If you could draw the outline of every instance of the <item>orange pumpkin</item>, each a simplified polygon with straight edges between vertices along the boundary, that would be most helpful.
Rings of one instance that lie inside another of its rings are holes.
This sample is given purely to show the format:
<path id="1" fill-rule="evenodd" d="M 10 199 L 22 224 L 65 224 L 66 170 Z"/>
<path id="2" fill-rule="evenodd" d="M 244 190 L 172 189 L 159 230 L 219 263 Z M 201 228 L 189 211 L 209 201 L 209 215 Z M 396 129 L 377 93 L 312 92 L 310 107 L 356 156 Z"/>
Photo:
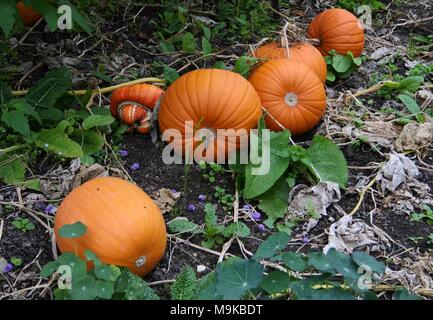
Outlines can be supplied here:
<path id="1" fill-rule="evenodd" d="M 248 143 L 249 130 L 256 127 L 262 113 L 260 99 L 253 87 L 247 80 L 238 74 L 230 71 L 217 69 L 202 69 L 189 72 L 176 80 L 167 90 L 162 99 L 158 119 L 161 132 L 174 132 L 166 130 L 173 129 L 181 135 L 177 139 L 173 136 L 168 139 L 175 152 L 190 155 L 194 152 L 194 159 L 210 162 L 219 159 L 225 159 L 229 154 L 237 149 L 245 147 Z M 196 140 L 198 133 L 206 135 L 202 140 Z M 217 130 L 218 129 L 226 129 L 225 133 Z"/>
<path id="2" fill-rule="evenodd" d="M 152 111 L 156 105 L 160 97 L 164 91 L 160 88 L 156 86 L 148 84 L 138 84 L 136 85 L 122 87 L 114 91 L 111 98 L 110 109 L 113 117 L 118 117 L 122 123 L 131 126 L 130 131 L 136 131 L 143 134 L 146 134 L 150 132 L 150 120 L 152 116 Z"/>
<path id="3" fill-rule="evenodd" d="M 287 59 L 275 59 L 267 62 L 252 72 L 249 78 L 250 81 L 257 91 L 263 105 L 267 110 L 271 116 L 265 118 L 267 127 L 273 130 L 283 130 L 279 124 L 290 130 L 293 135 L 302 134 L 313 128 L 318 122 L 325 111 L 326 101 L 326 96 L 323 84 L 314 71 L 298 61 Z M 278 122 L 278 123 L 272 119 L 273 116 Z"/>
<path id="4" fill-rule="evenodd" d="M 54 228 L 57 244 L 61 252 L 72 252 L 85 259 L 84 253 L 87 248 L 96 254 L 103 263 L 126 267 L 138 275 L 142 276 L 152 270 L 164 254 L 166 243 L 166 231 L 164 219 L 159 209 L 149 196 L 135 185 L 121 179 L 112 177 L 104 177 L 90 180 L 72 191 L 62 202 L 55 216 Z M 71 224 L 80 222 L 87 226 L 87 231 L 81 238 L 63 238 L 59 236 L 59 229 L 66 224 Z"/>
<path id="5" fill-rule="evenodd" d="M 17 3 L 17 8 L 22 19 L 24 23 L 24 25 L 28 26 L 33 24 L 41 18 L 41 15 L 37 12 L 32 9 L 32 8 L 25 6 L 25 5 L 22 0 Z"/>
<path id="6" fill-rule="evenodd" d="M 328 52 L 334 49 L 340 54 L 345 55 L 350 51 L 352 52 L 355 57 L 361 56 L 364 46 L 364 29 L 362 24 L 357 17 L 348 11 L 343 9 L 329 9 L 319 14 L 313 19 L 308 28 L 308 37 L 319 41 L 317 47 L 324 56 L 328 55 Z"/>
<path id="7" fill-rule="evenodd" d="M 285 58 L 289 57 L 291 59 L 296 60 L 303 63 L 309 67 L 316 72 L 322 82 L 326 82 L 327 70 L 326 63 L 323 57 L 320 52 L 312 45 L 308 43 L 298 43 L 288 48 L 288 50 L 279 43 L 273 42 L 262 46 L 255 50 L 254 55 L 257 58 L 267 58 L 272 59 Z"/>

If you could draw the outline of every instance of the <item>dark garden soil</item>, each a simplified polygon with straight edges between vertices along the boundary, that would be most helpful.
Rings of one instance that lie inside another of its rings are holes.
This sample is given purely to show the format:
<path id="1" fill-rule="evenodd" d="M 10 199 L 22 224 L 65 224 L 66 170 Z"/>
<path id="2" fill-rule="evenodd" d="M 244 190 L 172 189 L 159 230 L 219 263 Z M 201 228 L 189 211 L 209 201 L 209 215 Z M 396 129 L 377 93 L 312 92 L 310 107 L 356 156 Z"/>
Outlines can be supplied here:
<path id="1" fill-rule="evenodd" d="M 87 47 L 92 49 L 77 63 L 73 63 L 70 67 L 77 82 L 73 85 L 76 89 L 93 87 L 97 84 L 102 87 L 107 85 L 89 74 L 99 64 L 109 64 L 113 56 L 119 56 L 121 65 L 112 72 L 130 81 L 135 77 L 160 76 L 151 63 L 157 61 L 179 69 L 188 62 L 179 55 L 173 56 L 157 54 L 153 48 L 158 44 L 151 38 L 155 28 L 149 24 L 150 18 L 159 12 L 147 7 L 140 15 L 137 23 L 127 22 L 115 18 L 100 25 L 100 33 L 107 39 L 94 47 L 95 39 L 89 39 L 77 47 L 72 35 L 45 33 L 43 26 L 38 26 L 25 40 L 26 46 L 18 46 L 17 55 L 14 59 L 17 66 L 29 61 L 35 67 L 40 61 L 43 65 L 29 74 L 21 84 L 19 88 L 28 88 L 58 62 L 58 57 L 78 57 Z M 120 148 L 128 151 L 128 156 L 124 158 L 124 166 L 136 184 L 150 195 L 162 188 L 174 189 L 182 194 L 174 209 L 164 215 L 167 223 L 179 215 L 201 225 L 204 221 L 204 204 L 198 200 L 199 195 L 206 195 L 206 201 L 217 205 L 218 222 L 222 222 L 234 214 L 224 209 L 215 196 L 215 186 L 224 187 L 229 193 L 234 194 L 235 186 L 233 174 L 229 171 L 218 175 L 214 183 L 207 182 L 198 166 L 165 165 L 161 158 L 162 146 L 154 144 L 148 136 L 126 134 Z M 0 255 L 9 260 L 16 256 L 22 259 L 22 264 L 9 274 L 0 274 L 0 292 L 10 293 L 12 287 L 16 290 L 37 286 L 42 281 L 38 275 L 41 266 L 53 259 L 51 238 L 46 228 L 25 212 L 14 206 L 0 205 Z M 340 201 L 328 209 L 328 216 L 321 219 L 316 227 L 309 232 L 310 243 L 304 244 L 300 239 L 302 232 L 300 227 L 294 227 L 290 250 L 321 250 L 328 241 L 327 232 L 331 223 L 342 217 L 342 211 L 349 213 L 357 204 L 360 190 L 355 188 L 360 176 L 373 178 L 377 170 L 368 167 L 386 161 L 385 157 L 376 152 L 367 143 L 360 146 L 345 143 L 341 147 L 349 166 L 349 184 Z M 433 225 L 412 221 L 408 214 L 390 210 L 386 205 L 386 197 L 375 191 L 374 200 L 369 191 L 354 217 L 376 225 L 384 231 L 396 242 L 415 251 L 426 252 L 432 245 L 427 243 L 428 236 L 433 233 Z M 174 279 L 184 265 L 190 265 L 195 269 L 200 265 L 207 267 L 205 273 L 214 269 L 222 248 L 217 246 L 211 254 L 188 243 L 200 246 L 203 236 L 180 235 L 169 239 L 166 252 L 160 263 L 145 279 L 150 283 Z M 377 27 L 377 36 L 392 28 L 404 12 L 411 11 L 419 19 L 432 15 L 416 3 L 406 3 L 401 6 L 391 5 L 389 12 L 380 16 L 384 23 L 383 27 Z M 339 92 L 369 87 L 371 72 L 367 64 L 349 78 L 332 85 L 332 90 Z M 392 37 L 385 40 L 394 43 L 396 36 L 400 46 L 407 46 L 409 33 L 432 34 L 433 24 L 433 20 L 419 26 L 411 24 L 397 28 Z M 261 242 L 271 231 L 260 232 L 255 222 L 245 219 L 252 232 L 251 236 L 242 240 L 247 250 L 253 252 Z M 16 203 L 20 201 L 15 187 L 0 186 L 0 201 Z M 17 217 L 27 218 L 35 225 L 35 229 L 24 233 L 17 230 L 11 223 Z M 43 293 L 36 288 L 16 295 L 22 299 L 50 299 L 50 292 Z M 216 45 L 227 55 L 247 53 L 247 44 L 236 47 L 222 43 Z M 121 70 L 131 63 L 121 60 L 131 56 L 140 66 L 133 75 L 121 74 Z M 307 18 L 322 9 L 313 5 L 313 1 L 297 2 L 297 8 L 303 10 L 310 7 Z M 433 172 L 422 170 L 418 181 L 426 183 L 433 189 Z M 162 298 L 169 298 L 169 283 L 155 284 L 154 288 Z M 294 139 L 296 143 L 309 144 L 317 129 Z M 50 158 L 41 170 L 39 162 L 32 170 L 42 175 L 54 163 Z M 228 253 L 243 256 L 238 244 L 234 241 Z M 380 96 L 373 96 L 375 109 L 380 109 L 384 101 Z M 423 158 L 424 162 L 433 166 L 433 155 L 430 151 Z M 366 55 L 371 54 L 378 45 L 367 42 Z M 399 246 L 392 244 L 387 253 L 402 251 Z M 10 79 L 10 83 L 16 83 L 23 75 L 18 73 Z M 133 172 L 130 166 L 136 162 L 141 167 Z M 210 66 L 214 62 L 212 58 L 199 66 Z M 409 237 L 423 237 L 417 244 Z M 399 62 L 400 72 L 404 74 L 404 63 Z M 195 206 L 195 211 L 191 212 L 186 209 L 191 204 Z M 194 66 L 190 65 L 182 71 L 193 70 Z M 245 203 L 240 199 L 239 207 Z M 108 100 L 103 100 L 103 104 L 108 104 Z M 130 44 L 135 44 L 141 51 Z M 51 223 L 41 218 L 46 224 Z M 371 217 L 370 212 L 376 208 Z M 125 25 L 125 29 L 117 31 Z M 23 191 L 23 198 L 27 191 Z"/>

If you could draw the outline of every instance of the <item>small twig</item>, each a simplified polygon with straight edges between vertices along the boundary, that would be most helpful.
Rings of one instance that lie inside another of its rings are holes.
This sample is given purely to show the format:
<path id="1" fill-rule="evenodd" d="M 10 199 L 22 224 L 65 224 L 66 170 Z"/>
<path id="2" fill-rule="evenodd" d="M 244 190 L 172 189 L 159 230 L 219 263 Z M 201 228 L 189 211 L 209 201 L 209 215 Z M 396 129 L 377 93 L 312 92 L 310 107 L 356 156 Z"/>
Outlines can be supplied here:
<path id="1" fill-rule="evenodd" d="M 378 176 L 377 173 L 374 178 L 364 187 L 360 193 L 360 196 L 358 202 L 351 212 L 347 215 L 351 216 L 356 213 L 359 209 L 363 201 L 367 190 L 371 188 L 376 181 Z"/>

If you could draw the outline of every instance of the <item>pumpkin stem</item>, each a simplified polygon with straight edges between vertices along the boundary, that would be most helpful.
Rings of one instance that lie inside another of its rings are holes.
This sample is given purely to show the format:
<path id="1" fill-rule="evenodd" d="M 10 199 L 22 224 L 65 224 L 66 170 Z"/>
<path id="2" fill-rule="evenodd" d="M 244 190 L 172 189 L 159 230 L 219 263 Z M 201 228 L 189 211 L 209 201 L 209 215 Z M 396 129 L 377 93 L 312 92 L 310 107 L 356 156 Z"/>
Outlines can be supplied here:
<path id="1" fill-rule="evenodd" d="M 136 267 L 138 267 L 138 268 L 143 266 L 145 264 L 147 259 L 146 256 L 142 255 L 144 256 L 140 256 L 135 262 Z"/>
<path id="2" fill-rule="evenodd" d="M 298 99 L 296 94 L 292 92 L 290 92 L 286 94 L 284 100 L 285 98 L 285 103 L 290 107 L 295 107 L 298 103 Z"/>

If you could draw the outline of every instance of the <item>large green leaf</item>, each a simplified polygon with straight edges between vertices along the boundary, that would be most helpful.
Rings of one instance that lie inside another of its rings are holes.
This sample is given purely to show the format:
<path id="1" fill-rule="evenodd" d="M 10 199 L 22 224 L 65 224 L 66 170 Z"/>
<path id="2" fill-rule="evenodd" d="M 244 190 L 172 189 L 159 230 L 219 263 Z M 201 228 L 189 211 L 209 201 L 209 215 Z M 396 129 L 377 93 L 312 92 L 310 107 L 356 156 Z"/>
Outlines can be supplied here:
<path id="1" fill-rule="evenodd" d="M 176 300 L 189 300 L 193 298 L 195 294 L 197 287 L 197 282 L 196 275 L 193 269 L 189 266 L 185 266 L 181 271 L 177 277 L 170 290 L 171 294 L 171 299 Z"/>
<path id="2" fill-rule="evenodd" d="M 84 120 L 82 124 L 84 129 L 88 130 L 92 128 L 97 127 L 104 126 L 112 124 L 115 120 L 111 115 L 102 115 L 96 114 L 88 117 Z"/>
<path id="3" fill-rule="evenodd" d="M 224 299 L 241 299 L 245 293 L 249 290 L 257 288 L 261 283 L 263 272 L 263 268 L 260 263 L 254 260 L 238 260 L 224 263 L 218 267 L 217 274 L 216 288 L 217 294 L 223 296 Z"/>
<path id="4" fill-rule="evenodd" d="M 64 224 L 59 230 L 59 236 L 63 238 L 78 238 L 83 236 L 87 231 L 87 227 L 82 223 L 78 221 L 78 222 L 71 224 Z"/>
<path id="5" fill-rule="evenodd" d="M 57 12 L 57 8 L 49 3 L 48 1 L 32 0 L 25 0 L 24 3 L 29 7 L 30 7 L 39 13 L 43 16 L 51 32 L 57 30 L 59 14 Z"/>
<path id="6" fill-rule="evenodd" d="M 308 265 L 312 266 L 313 267 L 318 271 L 325 273 L 335 274 L 336 271 L 335 268 L 331 262 L 329 257 L 325 255 L 321 252 L 312 252 L 308 253 Z"/>
<path id="7" fill-rule="evenodd" d="M 4 183 L 9 184 L 17 184 L 24 181 L 25 177 L 25 169 L 26 167 L 24 163 L 19 159 L 14 159 L 16 160 L 9 161 L 2 165 L 0 165 L 0 179 L 3 179 Z M 0 160 L 2 160 L 1 157 Z"/>
<path id="8" fill-rule="evenodd" d="M 326 255 L 329 259 L 330 262 L 337 271 L 339 273 L 343 275 L 346 279 L 350 280 L 354 280 L 358 279 L 361 275 L 358 271 L 358 266 L 352 259 L 349 255 L 339 252 L 334 248 L 330 248 Z"/>
<path id="9" fill-rule="evenodd" d="M 302 272 L 303 271 L 308 267 L 307 261 L 301 256 L 293 252 L 284 252 L 282 255 L 283 261 L 286 266 L 290 269 L 294 271 Z"/>
<path id="10" fill-rule="evenodd" d="M 98 289 L 96 286 L 96 282 L 94 278 L 88 275 L 85 275 L 73 281 L 71 290 L 69 292 L 73 300 L 94 300 L 98 295 Z"/>
<path id="11" fill-rule="evenodd" d="M 290 283 L 290 278 L 287 273 L 280 271 L 272 271 L 264 277 L 260 285 L 261 289 L 262 288 L 270 294 L 274 294 L 283 292 L 288 290 L 288 287 Z"/>
<path id="12" fill-rule="evenodd" d="M 193 34 L 189 32 L 188 32 L 184 34 L 182 38 L 182 50 L 186 53 L 192 54 L 195 53 L 196 49 L 196 41 Z"/>
<path id="13" fill-rule="evenodd" d="M 8 102 L 13 98 L 12 92 L 10 88 L 7 84 L 0 82 L 0 105 L 6 104 Z"/>
<path id="14" fill-rule="evenodd" d="M 338 55 L 338 54 L 332 57 L 332 66 L 336 72 L 337 71 L 339 73 L 343 73 L 347 71 L 348 71 L 352 64 L 352 59 L 350 56 L 346 55 Z"/>
<path id="15" fill-rule="evenodd" d="M 386 265 L 382 262 L 377 260 L 373 257 L 362 251 L 356 251 L 352 253 L 352 258 L 355 263 L 359 266 L 361 266 L 368 267 L 371 271 L 379 274 L 383 274 L 385 271 Z"/>
<path id="16" fill-rule="evenodd" d="M 341 188 L 346 187 L 348 179 L 348 169 L 346 160 L 343 153 L 341 151 L 332 141 L 327 138 L 320 136 L 315 136 L 313 139 L 313 144 L 307 151 L 307 158 L 304 162 L 313 172 L 318 180 L 322 182 L 333 182 L 338 183 Z"/>
<path id="17" fill-rule="evenodd" d="M 74 141 L 70 139 L 66 133 L 64 133 L 64 129 L 58 128 L 52 129 L 43 129 L 39 131 L 39 134 L 35 142 L 38 147 L 50 151 L 54 152 L 62 156 L 71 158 L 80 157 L 84 155 L 83 151 L 80 145 Z"/>
<path id="18" fill-rule="evenodd" d="M 274 257 L 277 253 L 285 248 L 290 240 L 290 236 L 284 232 L 278 232 L 268 237 L 263 243 L 261 243 L 253 257 L 253 258 L 257 260 L 262 259 Z"/>
<path id="19" fill-rule="evenodd" d="M 265 213 L 272 222 L 279 218 L 283 218 L 287 211 L 288 205 L 288 200 L 290 188 L 284 176 L 283 176 L 267 191 L 263 194 L 258 197 L 260 201 L 259 208 Z"/>
<path id="20" fill-rule="evenodd" d="M 30 137 L 30 126 L 29 126 L 27 117 L 21 111 L 13 110 L 11 111 L 7 111 L 2 114 L 1 120 L 9 127 L 15 131 L 26 137 Z"/>
<path id="21" fill-rule="evenodd" d="M 18 11 L 14 0 L 4 0 L 0 1 L 0 27 L 3 31 L 6 36 L 8 36 L 12 30 L 13 28 Z"/>
<path id="22" fill-rule="evenodd" d="M 412 93 L 416 92 L 422 84 L 424 82 L 424 78 L 421 76 L 411 76 L 405 78 L 399 82 L 399 84 L 398 88 L 400 92 L 408 91 Z"/>

